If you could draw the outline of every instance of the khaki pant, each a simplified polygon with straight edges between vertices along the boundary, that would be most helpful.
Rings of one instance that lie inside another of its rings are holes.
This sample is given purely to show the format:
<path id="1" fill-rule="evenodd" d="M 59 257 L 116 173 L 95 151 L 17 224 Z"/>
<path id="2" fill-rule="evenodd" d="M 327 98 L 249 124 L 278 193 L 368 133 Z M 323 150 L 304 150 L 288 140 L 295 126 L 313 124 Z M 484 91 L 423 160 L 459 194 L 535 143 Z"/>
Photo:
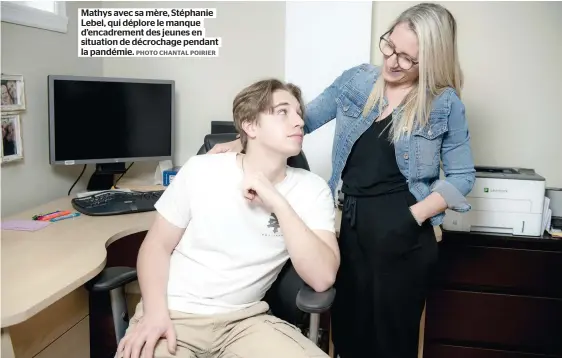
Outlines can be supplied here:
<path id="1" fill-rule="evenodd" d="M 169 312 L 176 331 L 177 348 L 175 356 L 169 353 L 165 339 L 161 339 L 157 344 L 154 355 L 155 358 L 293 358 L 328 357 L 328 355 L 302 334 L 298 328 L 274 316 L 267 313 L 269 307 L 267 303 L 261 302 L 252 307 L 231 313 L 209 316 L 190 314 L 174 311 Z M 134 328 L 143 314 L 142 301 L 137 305 L 135 315 L 130 319 L 129 329 Z"/>

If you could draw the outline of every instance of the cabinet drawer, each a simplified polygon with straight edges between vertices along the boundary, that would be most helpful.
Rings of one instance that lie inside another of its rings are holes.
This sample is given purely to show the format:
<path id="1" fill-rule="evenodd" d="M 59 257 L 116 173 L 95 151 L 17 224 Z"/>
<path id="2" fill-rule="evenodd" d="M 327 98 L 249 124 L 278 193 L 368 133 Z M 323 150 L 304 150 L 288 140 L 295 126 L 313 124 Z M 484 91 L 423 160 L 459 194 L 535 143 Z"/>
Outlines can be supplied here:
<path id="1" fill-rule="evenodd" d="M 483 349 L 477 348 L 448 345 L 431 344 L 424 347 L 423 358 L 452 358 L 450 357 L 459 358 L 550 358 L 558 356 L 549 355 L 531 354 L 501 350 Z"/>
<path id="2" fill-rule="evenodd" d="M 425 332 L 425 338 L 428 342 L 437 341 L 448 343 L 459 342 L 464 345 L 484 347 L 492 347 L 501 349 L 548 354 L 562 354 L 562 340 L 560 336 L 562 324 L 562 300 L 498 294 L 479 293 L 451 290 L 432 291 L 427 301 Z"/>
<path id="3" fill-rule="evenodd" d="M 437 281 L 437 287 L 468 289 L 495 292 L 562 298 L 562 286 L 560 282 L 560 276 L 562 272 L 562 252 L 475 246 L 458 246 L 453 243 L 443 243 L 440 247 L 439 267 Z"/>

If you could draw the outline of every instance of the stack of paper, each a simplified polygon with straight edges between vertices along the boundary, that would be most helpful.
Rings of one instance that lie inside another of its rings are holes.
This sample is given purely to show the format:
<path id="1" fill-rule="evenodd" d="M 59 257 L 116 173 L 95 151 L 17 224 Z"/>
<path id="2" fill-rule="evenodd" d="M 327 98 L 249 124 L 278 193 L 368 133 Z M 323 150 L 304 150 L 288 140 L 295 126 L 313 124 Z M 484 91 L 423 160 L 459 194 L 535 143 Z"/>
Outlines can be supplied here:
<path id="1" fill-rule="evenodd" d="M 560 229 L 556 229 L 552 228 L 547 232 L 554 238 L 558 238 L 562 239 L 562 230 Z"/>
<path id="2" fill-rule="evenodd" d="M 1 223 L 1 229 L 4 230 L 27 231 L 35 231 L 43 229 L 49 225 L 49 221 L 29 220 L 9 220 Z"/>
<path id="3" fill-rule="evenodd" d="M 549 206 L 550 202 L 550 198 L 546 197 L 544 199 L 543 211 L 542 226 L 542 232 L 546 232 L 545 231 L 549 232 L 551 227 L 551 222 L 552 212 Z"/>
<path id="4" fill-rule="evenodd" d="M 559 228 L 554 228 L 552 225 L 552 211 L 550 207 L 550 199 L 551 198 L 545 197 L 543 209 L 543 223 L 542 221 L 543 232 L 545 231 L 549 234 L 554 238 L 561 238 L 562 240 L 562 230 Z"/>

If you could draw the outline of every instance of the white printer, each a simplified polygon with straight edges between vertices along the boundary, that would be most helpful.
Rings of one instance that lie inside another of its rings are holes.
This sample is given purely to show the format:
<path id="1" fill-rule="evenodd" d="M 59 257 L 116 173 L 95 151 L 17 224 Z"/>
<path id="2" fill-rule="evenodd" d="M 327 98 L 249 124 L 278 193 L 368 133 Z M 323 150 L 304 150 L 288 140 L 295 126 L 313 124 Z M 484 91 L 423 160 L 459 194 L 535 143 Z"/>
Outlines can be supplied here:
<path id="1" fill-rule="evenodd" d="M 543 208 L 545 198 L 546 182 L 544 178 L 536 173 L 533 169 L 494 167 L 476 167 L 476 178 L 474 188 L 466 198 L 473 208 L 465 213 L 459 213 L 448 209 L 443 223 L 443 229 L 452 231 L 500 233 L 518 236 L 542 236 L 543 232 L 542 224 Z"/>

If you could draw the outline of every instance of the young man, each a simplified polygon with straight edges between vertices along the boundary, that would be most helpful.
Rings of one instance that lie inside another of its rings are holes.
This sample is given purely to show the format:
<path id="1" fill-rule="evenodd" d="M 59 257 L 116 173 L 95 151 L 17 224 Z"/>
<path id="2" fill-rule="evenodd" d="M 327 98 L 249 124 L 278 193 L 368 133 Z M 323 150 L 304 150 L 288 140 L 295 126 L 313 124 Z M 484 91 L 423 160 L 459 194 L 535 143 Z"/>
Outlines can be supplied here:
<path id="1" fill-rule="evenodd" d="M 287 159 L 301 152 L 303 136 L 302 103 L 299 88 L 274 80 L 264 80 L 251 85 L 238 94 L 234 101 L 233 115 L 246 155 L 232 152 L 194 156 L 187 161 L 156 205 L 156 218 L 143 243 L 138 256 L 138 273 L 142 299 L 118 348 L 117 357 L 134 358 L 158 357 L 203 358 L 324 357 L 328 356 L 295 327 L 267 313 L 269 307 L 262 299 L 289 257 L 295 269 L 306 283 L 319 292 L 327 290 L 334 282 L 340 261 L 335 232 L 335 206 L 329 187 L 323 179 L 309 171 L 287 167 Z"/>

